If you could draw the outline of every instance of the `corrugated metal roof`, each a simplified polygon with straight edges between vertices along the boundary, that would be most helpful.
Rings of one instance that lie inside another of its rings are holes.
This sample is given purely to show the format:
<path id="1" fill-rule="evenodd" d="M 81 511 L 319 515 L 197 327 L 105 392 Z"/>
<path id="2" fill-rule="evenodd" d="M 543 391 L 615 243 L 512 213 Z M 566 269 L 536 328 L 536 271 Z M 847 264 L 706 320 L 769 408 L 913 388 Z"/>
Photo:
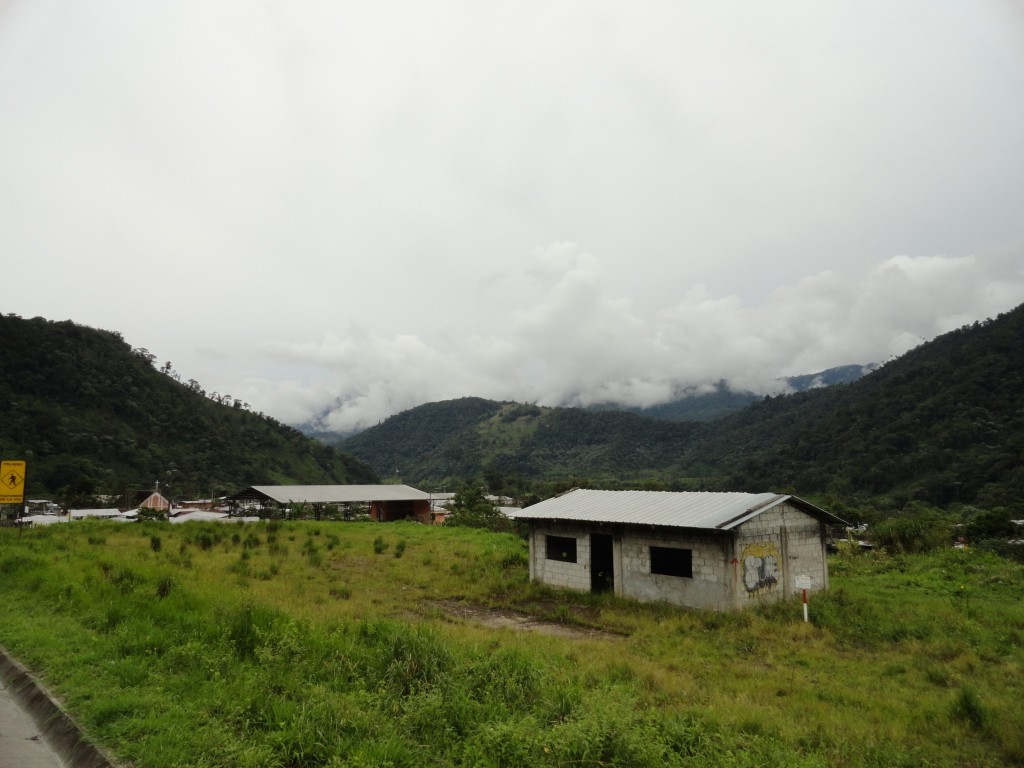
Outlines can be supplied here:
<path id="1" fill-rule="evenodd" d="M 612 491 L 577 489 L 563 495 L 543 501 L 522 510 L 515 516 L 517 520 L 558 520 L 630 524 L 728 530 L 787 500 L 801 510 L 827 522 L 840 524 L 844 521 L 794 496 L 770 493 L 712 492 Z"/>
<path id="2" fill-rule="evenodd" d="M 194 521 L 200 522 L 219 521 L 229 517 L 228 513 L 215 512 L 204 510 L 189 509 L 172 516 L 168 519 L 170 523 L 182 523 Z"/>
<path id="3" fill-rule="evenodd" d="M 118 508 L 90 508 L 88 509 L 74 509 L 69 511 L 72 518 L 83 518 L 87 517 L 108 518 L 112 518 L 120 516 L 123 514 Z"/>
<path id="4" fill-rule="evenodd" d="M 387 485 L 296 485 L 252 486 L 252 489 L 281 504 L 296 503 L 345 503 L 356 502 L 425 500 L 430 497 L 427 493 L 405 485 L 385 484 Z"/>

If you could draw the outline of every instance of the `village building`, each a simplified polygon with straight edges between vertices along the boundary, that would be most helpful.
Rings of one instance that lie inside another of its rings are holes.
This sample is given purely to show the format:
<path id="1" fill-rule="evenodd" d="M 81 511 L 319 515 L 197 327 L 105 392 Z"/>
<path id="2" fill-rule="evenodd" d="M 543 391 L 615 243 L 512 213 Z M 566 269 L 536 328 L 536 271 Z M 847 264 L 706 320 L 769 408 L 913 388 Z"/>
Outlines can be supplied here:
<path id="1" fill-rule="evenodd" d="M 137 510 L 124 511 L 114 508 L 94 508 L 92 509 L 70 509 L 65 512 L 58 513 L 44 513 L 25 516 L 17 519 L 17 523 L 26 526 L 39 527 L 52 524 L 90 519 L 109 520 L 119 522 L 134 522 L 137 518 Z"/>
<path id="2" fill-rule="evenodd" d="M 168 519 L 171 524 L 180 524 L 188 522 L 214 522 L 235 523 L 258 522 L 258 517 L 251 517 L 231 516 L 229 513 L 206 509 L 182 508 L 176 510 Z"/>
<path id="3" fill-rule="evenodd" d="M 426 524 L 433 523 L 429 494 L 406 485 L 394 484 L 374 485 L 270 485 L 252 486 L 230 497 L 232 503 L 263 511 L 269 508 L 286 509 L 301 504 L 310 506 L 318 516 L 328 505 L 348 509 L 365 507 L 371 521 L 388 522 L 404 519 L 410 519 Z"/>
<path id="4" fill-rule="evenodd" d="M 129 504 L 125 511 L 132 509 L 147 509 L 168 514 L 170 513 L 173 505 L 169 499 L 168 499 L 157 490 L 152 490 L 138 491 L 132 496 L 126 497 Z"/>
<path id="5" fill-rule="evenodd" d="M 827 525 L 846 525 L 840 518 L 792 495 L 776 494 L 689 492 L 611 491 L 578 489 L 518 511 L 516 519 L 529 524 L 530 579 L 552 586 L 587 591 L 611 591 L 617 595 L 644 601 L 663 601 L 688 607 L 731 610 L 801 594 L 804 587 L 811 593 L 829 587 L 826 554 Z"/>

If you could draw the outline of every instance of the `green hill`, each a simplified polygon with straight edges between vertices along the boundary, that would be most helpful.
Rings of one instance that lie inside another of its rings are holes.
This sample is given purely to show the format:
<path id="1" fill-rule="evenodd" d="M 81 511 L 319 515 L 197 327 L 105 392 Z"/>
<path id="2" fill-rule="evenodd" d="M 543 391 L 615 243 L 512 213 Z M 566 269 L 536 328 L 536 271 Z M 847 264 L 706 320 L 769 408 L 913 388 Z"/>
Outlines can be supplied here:
<path id="1" fill-rule="evenodd" d="M 69 321 L 26 320 L 12 315 L 0 316 L 0 336 L 5 354 L 0 372 L 0 401 L 8 405 L 0 426 L 0 453 L 4 458 L 28 461 L 27 496 L 53 496 L 80 500 L 97 493 L 120 495 L 131 489 L 151 488 L 156 480 L 176 499 L 222 493 L 255 483 L 322 483 L 373 482 L 377 475 L 363 462 L 304 436 L 296 430 L 250 410 L 240 400 L 205 393 L 197 382 L 180 383 L 168 363 L 161 371 L 153 367 L 153 356 L 144 349 L 132 349 L 118 334 L 77 325 Z"/>
<path id="2" fill-rule="evenodd" d="M 718 471 L 735 488 L 796 487 L 856 499 L 885 498 L 898 507 L 912 498 L 944 506 L 954 502 L 1020 508 L 1024 499 L 1024 310 L 1024 305 L 993 320 L 965 327 L 938 337 L 850 385 L 766 399 L 715 425 L 679 461 L 688 470 Z"/>
<path id="3" fill-rule="evenodd" d="M 8 407 L 0 426 L 0 451 L 4 458 L 29 461 L 27 495 L 70 498 L 150 487 L 158 480 L 176 499 L 222 493 L 252 483 L 374 482 L 379 475 L 436 488 L 479 477 L 494 489 L 523 489 L 535 483 L 753 490 L 773 489 L 831 496 L 849 503 L 882 502 L 895 509 L 914 499 L 945 507 L 956 503 L 1024 510 L 1024 306 L 991 320 L 965 327 L 929 342 L 857 381 L 755 402 L 736 414 L 708 423 L 674 423 L 625 412 L 543 407 L 470 398 L 418 406 L 338 444 L 344 453 L 303 436 L 298 431 L 252 411 L 237 399 L 205 393 L 196 381 L 181 383 L 168 363 L 157 371 L 147 350 L 130 348 L 118 334 L 61 322 L 0 316 L 0 336 L 6 352 L 0 374 L 0 397 Z"/>
<path id="4" fill-rule="evenodd" d="M 391 417 L 379 425 L 338 443 L 345 450 L 369 462 L 379 473 L 396 472 L 407 482 L 441 485 L 483 475 L 531 480 L 569 480 L 585 478 L 592 482 L 612 483 L 621 478 L 650 477 L 658 468 L 668 466 L 692 441 L 698 425 L 669 423 L 621 411 L 594 412 L 572 408 L 554 408 L 473 398 L 465 398 L 419 406 Z"/>
<path id="5" fill-rule="evenodd" d="M 585 479 L 593 485 L 636 485 L 655 482 L 667 487 L 747 490 L 794 489 L 804 494 L 829 494 L 855 503 L 882 499 L 897 508 L 914 499 L 945 506 L 956 502 L 1024 510 L 1024 305 L 993 320 L 961 328 L 927 343 L 856 381 L 755 402 L 738 413 L 711 423 L 672 423 L 623 412 L 540 407 L 467 398 L 413 408 L 339 444 L 383 473 L 398 471 L 407 482 L 439 484 L 465 478 L 487 478 L 493 488 L 515 480 L 562 482 Z"/>

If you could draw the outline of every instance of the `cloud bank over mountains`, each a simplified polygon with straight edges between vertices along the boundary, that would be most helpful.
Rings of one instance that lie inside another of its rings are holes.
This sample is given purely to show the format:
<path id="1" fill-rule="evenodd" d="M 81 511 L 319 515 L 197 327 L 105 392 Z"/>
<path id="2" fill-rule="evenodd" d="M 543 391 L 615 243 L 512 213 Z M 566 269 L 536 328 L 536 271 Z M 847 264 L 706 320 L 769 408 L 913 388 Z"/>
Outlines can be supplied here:
<path id="1" fill-rule="evenodd" d="M 485 276 L 465 302 L 455 306 L 425 304 L 424 311 L 442 323 L 438 332 L 383 335 L 355 322 L 314 342 L 264 344 L 260 352 L 282 368 L 306 371 L 303 379 L 251 381 L 246 395 L 294 424 L 316 420 L 324 428 L 342 432 L 366 428 L 394 413 L 427 402 L 469 395 L 550 405 L 588 405 L 607 402 L 649 407 L 726 381 L 731 388 L 771 394 L 782 390 L 779 377 L 804 374 L 843 364 L 883 363 L 942 333 L 1009 308 L 1024 295 L 1024 276 L 1014 264 L 983 263 L 975 257 L 896 256 L 857 277 L 829 271 L 766 292 L 758 303 L 745 302 L 736 295 L 716 296 L 704 285 L 690 286 L 668 307 L 643 306 L 618 292 L 599 259 L 571 243 L 559 242 L 534 252 L 519 268 Z"/>

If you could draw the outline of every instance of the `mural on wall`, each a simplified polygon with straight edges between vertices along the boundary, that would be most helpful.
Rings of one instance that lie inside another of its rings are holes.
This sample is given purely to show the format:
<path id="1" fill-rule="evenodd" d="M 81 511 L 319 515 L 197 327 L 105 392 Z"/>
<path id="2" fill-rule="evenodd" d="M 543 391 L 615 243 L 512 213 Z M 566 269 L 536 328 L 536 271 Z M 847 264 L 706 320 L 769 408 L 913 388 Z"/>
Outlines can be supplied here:
<path id="1" fill-rule="evenodd" d="M 778 551 L 774 545 L 770 544 L 752 544 L 744 548 L 742 555 L 743 573 L 743 582 L 748 594 L 759 594 L 772 591 L 779 582 L 779 565 L 780 559 Z"/>

